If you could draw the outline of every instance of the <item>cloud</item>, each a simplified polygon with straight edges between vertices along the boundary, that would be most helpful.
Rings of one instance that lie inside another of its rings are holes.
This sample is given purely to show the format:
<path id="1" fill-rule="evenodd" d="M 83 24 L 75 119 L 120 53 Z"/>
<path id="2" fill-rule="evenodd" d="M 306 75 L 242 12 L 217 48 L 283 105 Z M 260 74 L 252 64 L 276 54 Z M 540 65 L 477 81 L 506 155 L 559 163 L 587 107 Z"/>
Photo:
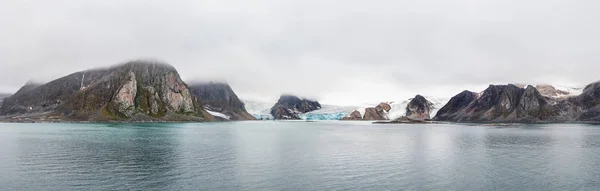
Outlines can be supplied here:
<path id="1" fill-rule="evenodd" d="M 167 61 L 178 69 L 185 80 L 227 80 L 241 96 L 275 99 L 281 93 L 293 93 L 338 104 L 404 99 L 419 93 L 450 96 L 465 89 L 480 91 L 491 83 L 546 83 L 581 86 L 599 79 L 594 71 L 600 70 L 599 38 L 600 26 L 595 24 L 600 15 L 594 8 L 600 6 L 600 2 L 589 0 L 438 0 L 404 1 L 378 0 L 369 1 L 347 0 L 203 0 L 146 1 L 88 0 L 21 1 L 10 0 L 0 2 L 0 71 L 0 91 L 14 91 L 30 79 L 47 81 L 79 70 L 111 65 L 137 58 L 153 58 Z"/>

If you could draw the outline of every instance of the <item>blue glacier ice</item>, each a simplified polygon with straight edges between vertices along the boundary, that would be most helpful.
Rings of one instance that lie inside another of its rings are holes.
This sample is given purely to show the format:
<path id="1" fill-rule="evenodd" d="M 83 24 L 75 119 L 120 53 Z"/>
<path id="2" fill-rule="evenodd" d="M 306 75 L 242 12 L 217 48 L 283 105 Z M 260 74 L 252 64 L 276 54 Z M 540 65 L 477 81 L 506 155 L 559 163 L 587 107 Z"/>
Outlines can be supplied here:
<path id="1" fill-rule="evenodd" d="M 346 112 L 338 112 L 336 113 L 307 113 L 300 115 L 300 118 L 304 120 L 340 120 L 345 116 L 349 114 Z"/>
<path id="2" fill-rule="evenodd" d="M 272 120 L 275 118 L 270 114 L 250 114 L 252 115 L 258 120 Z"/>
<path id="3" fill-rule="evenodd" d="M 300 115 L 299 117 L 304 120 L 339 120 L 346 116 L 350 113 L 358 108 L 359 107 L 353 106 L 344 106 L 326 105 L 322 105 L 321 109 L 310 112 L 305 113 Z"/>

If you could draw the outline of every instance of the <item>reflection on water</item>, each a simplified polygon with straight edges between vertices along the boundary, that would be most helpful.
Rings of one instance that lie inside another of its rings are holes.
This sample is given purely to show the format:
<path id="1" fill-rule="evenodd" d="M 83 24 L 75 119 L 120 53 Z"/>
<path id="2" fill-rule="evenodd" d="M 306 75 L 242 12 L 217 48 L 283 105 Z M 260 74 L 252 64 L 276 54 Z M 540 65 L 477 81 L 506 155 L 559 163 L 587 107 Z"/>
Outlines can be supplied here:
<path id="1" fill-rule="evenodd" d="M 488 126 L 466 125 L 374 125 L 366 123 L 328 122 L 303 123 L 283 122 L 240 122 L 236 123 L 170 124 L 0 124 L 0 185 L 7 190 L 78 190 L 87 189 L 110 190 L 351 190 L 577 190 L 600 190 L 600 126 L 580 125 L 536 125 Z"/>

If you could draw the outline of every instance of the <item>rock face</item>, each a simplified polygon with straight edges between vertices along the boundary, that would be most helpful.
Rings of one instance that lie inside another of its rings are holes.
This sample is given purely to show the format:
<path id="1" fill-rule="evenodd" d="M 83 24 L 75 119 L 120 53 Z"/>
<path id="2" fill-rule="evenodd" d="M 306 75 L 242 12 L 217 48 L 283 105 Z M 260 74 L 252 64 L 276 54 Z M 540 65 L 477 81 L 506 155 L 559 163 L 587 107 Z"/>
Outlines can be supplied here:
<path id="1" fill-rule="evenodd" d="M 522 88 L 512 85 L 490 85 L 481 95 L 471 92 L 465 91 L 455 96 L 439 111 L 434 120 L 444 121 L 467 122 L 524 122 L 531 123 L 595 121 L 600 120 L 600 107 L 596 107 L 600 104 L 600 83 L 596 82 L 587 86 L 580 96 L 566 97 L 561 97 L 569 92 L 560 91 L 550 86 L 529 86 Z M 538 88 L 542 89 L 543 93 L 538 90 Z"/>
<path id="2" fill-rule="evenodd" d="M 367 108 L 365 109 L 365 113 L 363 119 L 364 120 L 386 120 L 388 119 L 386 113 L 385 113 L 383 108 L 377 107 L 373 108 Z"/>
<path id="3" fill-rule="evenodd" d="M 210 83 L 198 83 L 189 85 L 192 94 L 196 96 L 198 103 L 206 109 L 211 111 L 221 113 L 227 116 L 232 120 L 255 120 L 257 119 L 246 111 L 245 105 L 238 97 L 232 89 L 228 84 L 224 83 L 208 82 Z"/>
<path id="4" fill-rule="evenodd" d="M 143 61 L 135 61 L 105 69 L 90 70 L 74 73 L 45 84 L 31 88 L 23 88 L 13 96 L 9 97 L 0 109 L 0 115 L 7 115 L 34 114 L 45 115 L 49 114 L 62 116 L 65 120 L 88 121 L 201 121 L 215 119 L 203 110 L 195 100 L 186 85 L 180 78 L 175 68 L 167 64 Z"/>
<path id="5" fill-rule="evenodd" d="M 289 95 L 281 95 L 277 103 L 271 108 L 271 115 L 276 119 L 300 119 L 299 115 L 304 113 L 316 110 L 321 109 L 321 104 L 316 101 L 309 100 L 305 99 L 301 99 L 295 96 Z"/>
<path id="6" fill-rule="evenodd" d="M 569 94 L 571 93 L 563 90 L 556 89 L 554 86 L 549 85 L 542 84 L 544 85 L 536 85 L 535 88 L 536 89 L 540 92 L 541 95 L 548 97 L 558 97 L 571 95 Z M 525 86 L 524 88 L 526 88 Z"/>
<path id="7" fill-rule="evenodd" d="M 0 94 L 0 107 L 1 107 L 3 102 L 5 98 L 10 96 L 10 94 Z"/>
<path id="8" fill-rule="evenodd" d="M 597 82 L 590 84 L 585 87 L 582 94 L 574 98 L 568 100 L 571 105 L 567 104 L 562 104 L 563 108 L 562 113 L 568 112 L 569 113 L 581 114 L 576 117 L 578 121 L 591 122 L 596 122 L 600 121 L 600 82 Z M 570 116 L 574 117 L 573 115 Z"/>
<path id="9" fill-rule="evenodd" d="M 383 102 L 374 107 L 365 108 L 364 112 L 364 116 L 360 111 L 357 110 L 353 111 L 350 115 L 342 118 L 341 120 L 368 120 L 372 121 L 381 120 L 388 120 L 388 113 L 391 109 L 391 105 Z"/>
<path id="10" fill-rule="evenodd" d="M 460 118 L 461 112 L 464 109 L 476 99 L 479 97 L 479 94 L 465 90 L 457 95 L 451 98 L 449 102 L 439 110 L 437 114 L 434 118 L 434 120 L 445 121 L 447 121 Z"/>
<path id="11" fill-rule="evenodd" d="M 356 110 L 354 111 L 348 116 L 342 118 L 341 120 L 362 120 L 362 114 L 358 111 Z"/>
<path id="12" fill-rule="evenodd" d="M 429 120 L 430 118 L 430 111 L 434 109 L 434 104 L 426 99 L 426 98 L 420 95 L 416 95 L 408 104 L 406 108 L 406 115 L 405 117 L 412 120 Z"/>
<path id="13" fill-rule="evenodd" d="M 379 104 L 375 107 L 378 108 L 380 108 L 384 110 L 385 112 L 389 112 L 392 108 L 390 104 L 389 103 L 385 103 L 383 102 Z"/>

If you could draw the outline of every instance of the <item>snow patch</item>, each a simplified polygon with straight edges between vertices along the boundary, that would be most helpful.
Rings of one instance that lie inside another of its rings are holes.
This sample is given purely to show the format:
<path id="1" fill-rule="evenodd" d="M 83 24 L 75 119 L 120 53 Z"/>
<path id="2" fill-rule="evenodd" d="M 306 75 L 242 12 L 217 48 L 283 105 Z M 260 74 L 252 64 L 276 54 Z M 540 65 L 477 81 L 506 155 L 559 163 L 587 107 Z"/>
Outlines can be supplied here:
<path id="1" fill-rule="evenodd" d="M 214 116 L 224 118 L 230 120 L 231 118 L 231 117 L 219 112 L 212 111 L 208 110 L 206 110 L 208 113 Z"/>
<path id="2" fill-rule="evenodd" d="M 583 93 L 583 87 L 571 87 L 567 86 L 553 85 L 557 90 L 559 90 L 564 91 L 570 93 L 567 95 L 560 95 L 557 97 L 566 97 L 577 96 Z"/>
<path id="3" fill-rule="evenodd" d="M 84 82 L 85 77 L 85 73 L 83 73 L 82 76 L 81 85 L 80 86 L 80 90 L 81 90 L 85 89 Z"/>
<path id="4" fill-rule="evenodd" d="M 362 118 L 366 117 L 365 116 L 366 110 L 366 108 L 361 108 L 356 110 L 360 112 L 358 113 L 360 113 Z"/>

